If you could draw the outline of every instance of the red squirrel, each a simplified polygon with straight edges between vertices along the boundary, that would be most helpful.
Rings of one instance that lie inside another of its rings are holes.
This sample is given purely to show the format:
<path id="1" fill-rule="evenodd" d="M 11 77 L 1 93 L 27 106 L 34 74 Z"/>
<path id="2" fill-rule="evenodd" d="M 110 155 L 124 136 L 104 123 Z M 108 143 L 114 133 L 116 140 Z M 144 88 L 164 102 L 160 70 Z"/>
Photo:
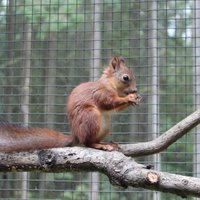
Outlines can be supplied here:
<path id="1" fill-rule="evenodd" d="M 131 70 L 125 66 L 125 60 L 121 57 L 113 57 L 110 62 L 108 67 L 104 71 L 100 79 L 94 82 L 86 82 L 81 84 L 74 88 L 68 98 L 67 107 L 68 118 L 71 129 L 71 135 L 67 135 L 45 128 L 29 128 L 21 127 L 5 123 L 0 124 L 0 152 L 27 151 L 32 150 L 80 145 L 109 151 L 118 149 L 118 145 L 114 143 L 104 144 L 100 142 L 109 134 L 110 121 L 110 117 L 113 111 L 120 111 L 126 108 L 130 105 L 135 105 L 139 104 L 141 97 L 137 92 L 135 76 Z"/>

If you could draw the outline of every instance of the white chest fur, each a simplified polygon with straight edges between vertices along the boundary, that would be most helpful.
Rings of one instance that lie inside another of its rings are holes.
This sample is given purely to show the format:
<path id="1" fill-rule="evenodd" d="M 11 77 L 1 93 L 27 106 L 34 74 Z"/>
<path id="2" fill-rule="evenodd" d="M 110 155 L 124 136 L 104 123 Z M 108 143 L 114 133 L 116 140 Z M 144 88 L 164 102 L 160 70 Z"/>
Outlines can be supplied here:
<path id="1" fill-rule="evenodd" d="M 110 126 L 110 113 L 106 112 L 102 112 L 101 114 L 100 125 L 100 129 L 98 133 L 97 139 L 100 141 L 105 137 L 108 135 Z"/>

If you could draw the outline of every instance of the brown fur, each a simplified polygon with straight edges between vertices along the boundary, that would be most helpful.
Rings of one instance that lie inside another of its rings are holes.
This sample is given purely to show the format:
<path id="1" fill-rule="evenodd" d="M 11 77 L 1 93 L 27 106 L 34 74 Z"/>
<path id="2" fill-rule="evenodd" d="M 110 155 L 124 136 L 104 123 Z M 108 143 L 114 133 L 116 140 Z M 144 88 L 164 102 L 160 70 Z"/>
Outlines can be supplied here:
<path id="1" fill-rule="evenodd" d="M 58 132 L 44 128 L 27 128 L 19 127 L 3 123 L 0 126 L 0 151 L 8 152 L 17 151 L 23 151 L 59 147 L 78 145 L 83 145 L 99 149 L 108 150 L 113 150 L 117 148 L 117 144 L 110 143 L 108 144 L 101 144 L 100 142 L 109 134 L 110 116 L 113 111 L 119 111 L 125 109 L 130 105 L 134 105 L 138 104 L 141 98 L 137 93 L 135 77 L 132 72 L 125 65 L 124 59 L 120 57 L 114 57 L 110 62 L 109 66 L 105 69 L 103 74 L 100 79 L 94 82 L 90 82 L 82 83 L 73 90 L 68 99 L 67 106 L 67 112 L 72 134 L 68 136 Z M 128 80 L 123 80 L 125 75 Z"/>
<path id="2" fill-rule="evenodd" d="M 83 83 L 78 86 L 73 90 L 68 99 L 67 108 L 68 118 L 71 126 L 72 134 L 75 144 L 81 144 L 92 147 L 97 148 L 109 150 L 113 148 L 102 144 L 100 145 L 98 144 L 109 134 L 110 116 L 113 111 L 119 111 L 124 109 L 132 104 L 139 104 L 140 98 L 137 92 L 135 78 L 132 72 L 125 66 L 123 58 L 114 57 L 110 62 L 109 66 L 105 69 L 103 74 L 101 78 L 95 82 L 89 82 Z M 124 82 L 122 78 L 125 73 L 129 76 L 130 81 Z"/>
<path id="3" fill-rule="evenodd" d="M 48 148 L 59 147 L 70 146 L 71 136 L 68 136 L 58 132 L 44 128 L 26 128 L 8 124 L 6 125 L 5 123 L 0 125 L 0 152 L 24 151 L 26 151 L 40 149 L 44 149 Z"/>

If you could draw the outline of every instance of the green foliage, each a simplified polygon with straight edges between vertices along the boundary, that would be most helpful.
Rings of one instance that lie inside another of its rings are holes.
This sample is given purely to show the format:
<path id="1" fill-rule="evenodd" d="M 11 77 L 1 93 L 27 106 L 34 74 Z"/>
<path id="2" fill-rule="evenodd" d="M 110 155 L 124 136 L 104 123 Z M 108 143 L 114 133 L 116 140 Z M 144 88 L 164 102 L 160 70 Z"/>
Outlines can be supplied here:
<path id="1" fill-rule="evenodd" d="M 65 29 L 68 31 L 75 29 L 77 24 L 79 23 L 83 23 L 84 19 L 84 16 L 81 10 L 82 10 L 82 6 L 83 2 L 80 0 L 68 0 L 66 5 L 66 0 L 41 0 L 43 1 L 37 0 L 33 1 L 31 0 L 27 0 L 23 2 L 23 5 L 21 1 L 17 1 L 17 9 L 16 11 L 18 15 L 24 15 L 28 23 L 32 24 L 34 29 L 38 30 L 37 34 L 37 38 L 41 39 L 43 40 L 48 32 L 58 32 Z"/>
<path id="2" fill-rule="evenodd" d="M 65 109 L 66 97 L 75 85 L 89 80 L 91 61 L 91 54 L 95 48 L 92 44 L 94 5 L 88 0 L 20 0 L 15 2 L 13 9 L 14 19 L 12 48 L 9 47 L 6 12 L 7 11 L 5 1 L 0 1 L 1 50 L 0 55 L 0 82 L 1 86 L 0 111 L 3 112 L 5 106 L 12 106 L 13 118 L 14 123 L 20 121 L 21 108 L 20 107 L 22 95 L 20 90 L 22 82 L 22 70 L 23 54 L 22 50 L 23 46 L 24 21 L 31 27 L 32 35 L 31 68 L 30 99 L 30 126 L 48 126 L 44 120 L 45 110 L 45 90 L 47 86 L 44 80 L 47 60 L 54 60 L 56 65 L 55 106 L 55 129 L 64 132 L 70 132 L 69 127 L 66 122 Z M 148 95 L 151 95 L 151 87 L 149 79 L 151 68 L 149 61 L 150 50 L 148 44 L 149 40 L 148 36 L 149 30 L 148 22 L 150 13 L 148 1 L 110 0 L 103 0 L 101 4 L 101 19 L 100 23 L 101 29 L 101 56 L 102 66 L 106 66 L 109 58 L 113 55 L 121 55 L 126 58 L 127 66 L 134 68 L 140 93 L 143 97 L 140 107 L 126 111 L 114 118 L 112 128 L 113 135 L 108 138 L 118 142 L 145 141 L 149 140 L 148 120 L 149 110 Z M 192 49 L 191 38 L 185 36 L 192 23 L 192 10 L 191 1 L 158 1 L 158 12 L 157 31 L 159 59 L 159 99 L 160 133 L 164 132 L 184 117 L 188 113 L 192 111 L 193 105 L 193 82 Z M 166 171 L 192 174 L 193 135 L 189 134 L 170 147 L 167 151 L 161 154 L 162 169 Z M 44 197 L 58 199 L 88 199 L 89 186 L 86 174 L 80 176 L 73 173 L 55 174 L 54 180 L 57 184 L 53 185 L 53 181 L 45 185 L 50 191 L 54 187 L 61 191 L 54 194 L 46 192 Z M 111 186 L 105 176 L 101 175 L 100 200 L 122 199 L 144 199 L 143 192 L 122 191 Z M 11 70 L 11 105 L 7 105 L 4 98 L 7 77 L 6 73 Z M 30 197 L 38 198 L 38 192 L 33 192 L 40 187 L 38 181 L 32 181 L 30 185 Z M 51 32 L 55 33 L 56 48 L 52 49 L 47 45 L 52 42 L 49 38 Z M 162 194 L 162 199 L 180 199 L 172 195 Z M 40 180 L 40 175 L 33 173 L 30 178 Z M 52 51 L 54 51 L 54 57 L 50 57 Z M 8 53 L 12 53 L 12 58 L 9 57 Z"/>

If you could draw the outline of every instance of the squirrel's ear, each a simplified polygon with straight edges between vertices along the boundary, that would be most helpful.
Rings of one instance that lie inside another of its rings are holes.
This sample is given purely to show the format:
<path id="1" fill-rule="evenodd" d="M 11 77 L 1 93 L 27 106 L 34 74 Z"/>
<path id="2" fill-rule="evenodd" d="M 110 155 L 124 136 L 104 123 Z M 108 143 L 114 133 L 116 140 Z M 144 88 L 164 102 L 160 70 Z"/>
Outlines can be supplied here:
<path id="1" fill-rule="evenodd" d="M 114 70 L 115 70 L 119 69 L 121 64 L 125 64 L 125 61 L 123 57 L 113 57 L 110 62 L 110 67 L 111 65 Z"/>

